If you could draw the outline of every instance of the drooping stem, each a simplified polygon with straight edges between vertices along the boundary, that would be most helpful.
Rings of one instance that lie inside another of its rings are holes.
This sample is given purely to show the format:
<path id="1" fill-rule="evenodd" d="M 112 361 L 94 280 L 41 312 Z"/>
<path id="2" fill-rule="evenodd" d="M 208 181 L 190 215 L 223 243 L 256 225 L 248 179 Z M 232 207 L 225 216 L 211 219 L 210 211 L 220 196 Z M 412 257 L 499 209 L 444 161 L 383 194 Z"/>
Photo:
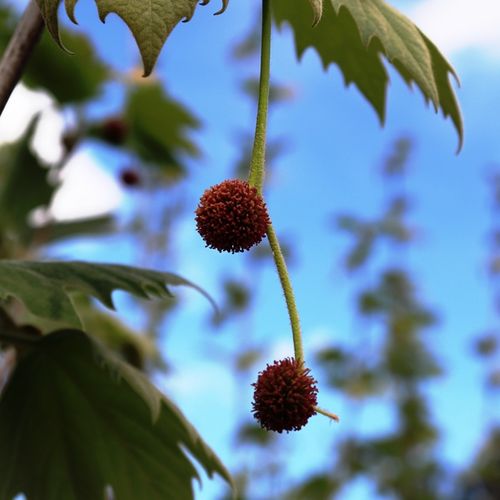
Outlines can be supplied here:
<path id="1" fill-rule="evenodd" d="M 262 9 L 261 61 L 260 62 L 260 75 L 258 105 L 254 142 L 248 182 L 258 190 L 259 194 L 262 194 L 265 172 L 266 136 L 267 121 L 269 94 L 270 70 L 271 38 L 271 33 L 272 29 L 270 0 L 263 0 Z"/>
<path id="2" fill-rule="evenodd" d="M 301 332 L 299 316 L 292 287 L 284 257 L 280 247 L 279 242 L 273 227 L 269 224 L 267 231 L 267 235 L 271 248 L 283 291 L 285 298 L 292 329 L 294 349 L 295 360 L 300 363 L 304 363 L 304 358 Z"/>
<path id="3" fill-rule="evenodd" d="M 266 134 L 269 97 L 270 75 L 271 33 L 272 29 L 270 0 L 262 0 L 262 23 L 261 46 L 260 76 L 257 115 L 254 142 L 248 182 L 258 190 L 259 194 L 262 194 L 265 172 Z M 304 362 L 299 316 L 285 260 L 272 224 L 267 227 L 267 234 L 285 298 L 292 329 L 295 358 L 298 362 Z"/>
<path id="4" fill-rule="evenodd" d="M 8 101 L 11 94 L 21 77 L 28 59 L 32 52 L 42 32 L 44 25 L 38 6 L 35 0 L 31 0 L 26 9 L 12 36 L 0 62 L 0 114 L 2 113 Z"/>

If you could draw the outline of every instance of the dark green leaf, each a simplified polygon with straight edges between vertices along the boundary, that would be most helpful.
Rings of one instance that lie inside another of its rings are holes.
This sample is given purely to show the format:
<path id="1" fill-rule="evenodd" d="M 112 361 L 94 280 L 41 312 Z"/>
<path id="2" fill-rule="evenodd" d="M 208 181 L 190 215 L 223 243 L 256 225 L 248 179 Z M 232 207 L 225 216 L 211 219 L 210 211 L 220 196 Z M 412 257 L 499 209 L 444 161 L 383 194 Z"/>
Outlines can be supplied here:
<path id="1" fill-rule="evenodd" d="M 109 234 L 113 232 L 113 217 L 109 216 L 99 216 L 90 218 L 80 219 L 70 221 L 52 222 L 42 226 L 33 229 L 33 239 L 40 241 L 46 244 L 65 239 L 84 236 L 94 236 L 104 234 Z"/>
<path id="2" fill-rule="evenodd" d="M 0 486 L 0 500 L 10 500 L 21 491 L 31 500 L 84 500 L 104 498 L 104 487 L 111 486 L 118 500 L 138 500 L 189 499 L 193 498 L 192 480 L 199 477 L 191 461 L 184 453 L 185 448 L 211 478 L 215 472 L 231 483 L 231 479 L 224 466 L 173 404 L 167 399 L 139 372 L 112 357 L 82 332 L 74 330 L 61 330 L 42 338 L 30 353 L 21 359 L 0 399 L 0 468 L 2 475 Z"/>
<path id="3" fill-rule="evenodd" d="M 0 221 L 2 226 L 18 233 L 25 233 L 28 228 L 27 218 L 30 212 L 37 207 L 48 205 L 56 187 L 47 180 L 48 169 L 43 167 L 31 151 L 30 146 L 38 119 L 34 118 L 21 141 L 15 144 L 6 146 L 0 150 L 1 175 L 0 200 Z"/>
<path id="4" fill-rule="evenodd" d="M 198 147 L 185 135 L 189 131 L 200 127 L 198 120 L 194 117 L 179 103 L 165 95 L 164 89 L 158 84 L 148 84 L 136 87 L 129 94 L 124 117 L 129 127 L 127 145 L 146 162 L 156 164 L 167 169 L 179 163 L 177 156 L 183 154 L 194 156 L 199 154 Z"/>
<path id="5" fill-rule="evenodd" d="M 109 71 L 102 61 L 95 55 L 95 50 L 85 35 L 79 35 L 65 31 L 63 36 L 69 47 L 77 56 L 63 52 L 54 44 L 48 33 L 44 34 L 34 50 L 24 75 L 24 81 L 30 87 L 47 89 L 60 104 L 75 103 L 82 103 L 89 99 L 97 96 L 100 92 L 103 84 L 109 76 Z"/>
<path id="6" fill-rule="evenodd" d="M 164 298 L 171 296 L 166 285 L 181 285 L 195 288 L 214 304 L 208 294 L 196 285 L 175 274 L 136 268 L 128 266 L 79 262 L 35 262 L 2 260 L 0 264 L 0 298 L 13 297 L 20 301 L 35 316 L 57 322 L 62 325 L 72 327 L 80 327 L 81 323 L 70 297 L 70 291 L 77 291 L 96 298 L 109 308 L 113 308 L 112 294 L 113 290 L 122 290 L 143 298 L 159 297 Z"/>

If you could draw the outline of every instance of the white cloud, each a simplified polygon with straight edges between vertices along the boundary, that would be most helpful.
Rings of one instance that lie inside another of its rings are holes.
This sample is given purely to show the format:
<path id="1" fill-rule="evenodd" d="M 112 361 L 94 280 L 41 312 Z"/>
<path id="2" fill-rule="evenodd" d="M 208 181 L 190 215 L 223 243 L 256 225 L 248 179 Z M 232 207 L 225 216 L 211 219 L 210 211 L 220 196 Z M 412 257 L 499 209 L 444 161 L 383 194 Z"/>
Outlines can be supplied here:
<path id="1" fill-rule="evenodd" d="M 67 220 L 100 215 L 115 210 L 121 202 L 123 194 L 117 182 L 101 168 L 92 156 L 86 152 L 78 152 L 70 160 L 61 172 L 62 185 L 55 196 L 50 209 L 51 215 L 58 220 Z M 64 119 L 61 113 L 55 108 L 53 99 L 46 93 L 27 89 L 24 85 L 20 84 L 15 89 L 0 119 L 0 144 L 18 140 L 24 133 L 33 116 L 40 113 L 40 120 L 33 138 L 33 147 L 38 156 L 47 163 L 55 163 L 61 159 L 63 152 L 60 138 L 64 128 Z M 37 213 L 35 219 L 46 220 L 47 214 Z"/>
<path id="2" fill-rule="evenodd" d="M 53 99 L 45 92 L 30 90 L 20 83 L 14 90 L 0 119 L 0 144 L 17 141 L 25 132 L 29 124 L 35 115 L 40 114 L 40 119 L 33 138 L 33 147 L 39 157 L 47 163 L 55 163 L 61 159 L 63 152 L 60 137 L 64 128 L 64 118 L 55 108 Z"/>
<path id="3" fill-rule="evenodd" d="M 54 107 L 50 106 L 43 110 L 36 130 L 33 139 L 33 147 L 39 157 L 46 162 L 53 164 L 61 160 L 64 152 L 60 139 L 64 129 L 64 120 L 61 114 Z"/>
<path id="4" fill-rule="evenodd" d="M 90 154 L 82 151 L 75 154 L 61 172 L 62 186 L 57 192 L 50 208 L 52 215 L 59 220 L 77 219 L 78 218 L 95 216 L 110 212 L 117 208 L 121 202 L 123 194 L 117 182 L 106 172 L 102 170 Z"/>
<path id="5" fill-rule="evenodd" d="M 24 85 L 20 84 L 14 90 L 1 116 L 0 123 L 0 143 L 7 142 L 12 142 L 18 140 L 25 131 L 30 121 L 34 115 L 48 109 L 52 105 L 52 100 L 49 95 L 43 92 L 37 92 L 27 89 Z"/>
<path id="6" fill-rule="evenodd" d="M 409 12 L 409 16 L 436 45 L 448 56 L 466 49 L 477 49 L 490 56 L 500 57 L 500 0 L 423 0 L 415 5 Z"/>

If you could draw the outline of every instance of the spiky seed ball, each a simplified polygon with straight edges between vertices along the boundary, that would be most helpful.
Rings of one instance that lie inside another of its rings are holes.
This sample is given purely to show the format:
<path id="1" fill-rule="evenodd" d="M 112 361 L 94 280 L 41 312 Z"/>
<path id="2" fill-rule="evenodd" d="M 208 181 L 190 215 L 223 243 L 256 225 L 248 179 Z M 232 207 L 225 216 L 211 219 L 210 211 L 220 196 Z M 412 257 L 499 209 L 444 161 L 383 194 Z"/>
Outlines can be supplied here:
<path id="1" fill-rule="evenodd" d="M 222 251 L 235 253 L 250 249 L 254 245 L 259 243 L 265 236 L 270 220 L 265 203 L 255 188 L 244 181 L 235 179 L 236 180 L 227 180 L 206 190 L 202 196 L 195 213 L 197 229 L 208 247 Z"/>
<path id="2" fill-rule="evenodd" d="M 316 414 L 315 407 L 317 403 L 317 395 L 318 391 L 315 379 L 309 375 L 310 370 L 292 358 L 286 358 L 279 361 L 275 361 L 272 365 L 268 365 L 264 371 L 260 372 L 256 383 L 252 384 L 254 388 L 254 400 L 252 404 L 252 412 L 263 428 L 281 433 L 283 431 L 299 430 L 305 425 L 310 417 Z"/>

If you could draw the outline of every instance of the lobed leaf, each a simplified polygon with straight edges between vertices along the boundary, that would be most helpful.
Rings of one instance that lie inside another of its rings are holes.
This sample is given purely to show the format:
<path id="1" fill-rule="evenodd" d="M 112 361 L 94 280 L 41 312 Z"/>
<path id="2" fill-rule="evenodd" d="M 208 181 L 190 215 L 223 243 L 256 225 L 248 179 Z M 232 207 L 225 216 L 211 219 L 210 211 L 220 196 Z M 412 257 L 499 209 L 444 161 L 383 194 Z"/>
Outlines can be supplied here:
<path id="1" fill-rule="evenodd" d="M 144 76 L 149 75 L 168 36 L 175 26 L 182 20 L 187 21 L 193 16 L 198 0 L 95 0 L 101 21 L 104 22 L 108 14 L 115 13 L 124 20 L 131 31 L 138 45 L 144 64 Z M 56 41 L 62 46 L 58 24 L 58 7 L 61 0 L 37 0 L 41 12 L 49 31 Z M 66 11 L 71 20 L 76 23 L 74 12 L 75 7 L 78 0 L 65 0 Z M 229 0 L 222 0 L 222 7 L 216 14 L 224 12 Z M 201 4 L 206 5 L 211 0 L 202 0 Z"/>
<path id="2" fill-rule="evenodd" d="M 325 68 L 332 64 L 337 64 L 342 72 L 346 84 L 354 83 L 375 109 L 381 122 L 385 121 L 386 97 L 388 76 L 380 55 L 386 57 L 408 84 L 415 83 L 427 101 L 432 103 L 436 111 L 441 110 L 446 117 L 450 116 L 458 135 L 460 149 L 463 138 L 463 125 L 460 110 L 450 80 L 450 75 L 457 78 L 454 70 L 435 46 L 410 20 L 382 0 L 322 0 L 323 14 L 318 22 L 318 8 L 314 0 L 312 12 L 308 0 L 298 0 L 291 2 L 284 0 L 273 0 L 274 15 L 278 24 L 288 23 L 293 29 L 298 58 L 310 47 L 317 51 Z M 314 28 L 310 25 L 314 22 L 318 24 Z"/>
<path id="3" fill-rule="evenodd" d="M 143 298 L 159 297 L 163 298 L 171 296 L 168 285 L 182 285 L 194 288 L 204 295 L 213 304 L 213 300 L 201 288 L 176 274 L 161 272 L 121 265 L 88 263 L 75 261 L 67 262 L 45 262 L 2 260 L 0 264 L 0 298 L 13 297 L 22 302 L 29 312 L 40 318 L 54 321 L 61 325 L 78 328 L 82 325 L 70 296 L 70 291 L 77 291 L 96 298 L 109 308 L 113 308 L 112 294 L 113 290 L 122 290 Z"/>
<path id="4" fill-rule="evenodd" d="M 174 404 L 159 392 L 141 373 L 116 359 L 82 332 L 74 330 L 61 330 L 41 338 L 29 353 L 19 361 L 5 389 L 0 395 L 0 469 L 2 473 L 0 484 L 0 500 L 9 500 L 23 492 L 29 500 L 83 500 L 103 498 L 105 489 L 111 487 L 115 498 L 123 500 L 193 499 L 192 479 L 200 479 L 191 459 L 184 453 L 185 448 L 211 478 L 216 472 L 231 485 L 231 477 L 224 466 Z"/>

